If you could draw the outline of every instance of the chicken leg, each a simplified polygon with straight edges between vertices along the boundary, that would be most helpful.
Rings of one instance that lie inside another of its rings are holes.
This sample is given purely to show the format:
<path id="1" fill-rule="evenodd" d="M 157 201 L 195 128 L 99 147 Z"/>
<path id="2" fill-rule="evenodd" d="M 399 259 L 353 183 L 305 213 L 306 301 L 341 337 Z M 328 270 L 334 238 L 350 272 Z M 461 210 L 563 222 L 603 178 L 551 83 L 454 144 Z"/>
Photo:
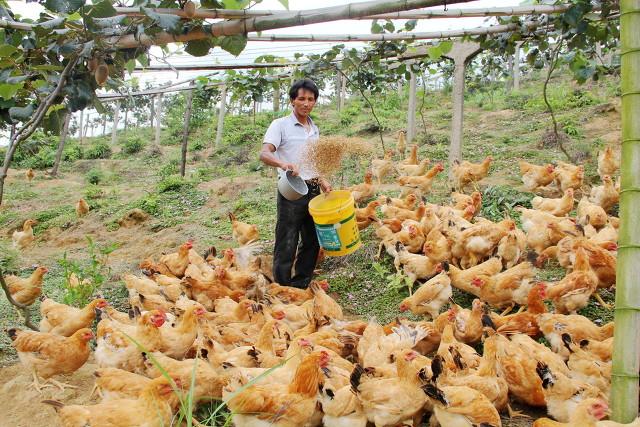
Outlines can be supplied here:
<path id="1" fill-rule="evenodd" d="M 518 417 L 526 418 L 530 418 L 531 417 L 527 415 L 522 413 L 521 411 L 517 411 L 513 409 L 509 403 L 507 405 L 507 409 L 509 416 L 510 419 Z"/>
<path id="2" fill-rule="evenodd" d="M 594 292 L 593 295 L 594 297 L 601 306 L 608 310 L 610 310 L 612 309 L 612 305 L 607 303 L 603 300 L 601 296 L 598 292 Z"/>
<path id="3" fill-rule="evenodd" d="M 40 393 L 42 393 L 42 389 L 46 387 L 50 387 L 52 385 L 44 383 L 46 384 L 43 384 L 39 382 L 38 376 L 35 370 L 34 368 L 32 371 L 33 381 L 30 386 L 37 390 Z"/>

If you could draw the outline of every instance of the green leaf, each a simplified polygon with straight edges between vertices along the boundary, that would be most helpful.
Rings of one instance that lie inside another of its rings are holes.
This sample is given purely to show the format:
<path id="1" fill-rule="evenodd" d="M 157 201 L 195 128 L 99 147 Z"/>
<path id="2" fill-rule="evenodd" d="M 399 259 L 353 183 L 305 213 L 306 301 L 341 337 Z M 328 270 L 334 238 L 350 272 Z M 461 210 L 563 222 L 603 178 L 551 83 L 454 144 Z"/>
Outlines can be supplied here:
<path id="1" fill-rule="evenodd" d="M 122 23 L 126 19 L 126 15 L 120 15 L 118 16 L 102 18 L 93 18 L 92 23 L 98 28 L 112 28 Z"/>
<path id="2" fill-rule="evenodd" d="M 427 52 L 431 60 L 435 60 L 439 59 L 442 55 L 442 52 L 439 46 L 432 46 L 427 49 Z"/>
<path id="3" fill-rule="evenodd" d="M 62 66 L 50 64 L 44 64 L 42 65 L 35 65 L 31 67 L 33 69 L 39 71 L 60 71 L 64 68 Z"/>
<path id="4" fill-rule="evenodd" d="M 442 41 L 439 43 L 439 47 L 443 55 L 444 54 L 448 54 L 451 50 L 453 46 L 453 41 L 445 40 L 447 41 Z"/>
<path id="5" fill-rule="evenodd" d="M 157 13 L 152 9 L 143 7 L 142 10 L 144 14 L 153 20 L 155 24 L 164 30 L 172 33 L 176 33 L 180 30 L 181 24 L 180 26 L 181 21 L 180 16 L 174 15 Z"/>
<path id="6" fill-rule="evenodd" d="M 65 21 L 65 18 L 57 18 L 39 23 L 36 25 L 35 29 L 39 29 L 50 30 L 59 26 L 63 25 Z"/>
<path id="7" fill-rule="evenodd" d="M 3 44 L 5 45 L 0 45 L 0 57 L 6 57 L 10 56 L 15 53 L 19 51 L 17 48 L 13 46 L 8 44 Z"/>
<path id="8" fill-rule="evenodd" d="M 131 74 L 132 74 L 135 68 L 135 60 L 131 59 L 125 63 L 125 67 L 130 75 Z"/>
<path id="9" fill-rule="evenodd" d="M 208 39 L 203 39 L 199 40 L 194 40 L 187 42 L 185 48 L 185 52 L 195 57 L 199 57 L 207 55 L 211 48 L 213 47 L 211 41 Z"/>
<path id="10" fill-rule="evenodd" d="M 136 58 L 139 63 L 144 67 L 148 67 L 149 65 L 149 59 L 146 53 L 143 53 Z"/>
<path id="11" fill-rule="evenodd" d="M 71 14 L 79 9 L 85 4 L 85 0 L 46 0 L 44 5 L 48 10 L 59 13 L 64 13 Z"/>
<path id="12" fill-rule="evenodd" d="M 93 18 L 104 18 L 113 17 L 116 15 L 116 11 L 112 4 L 112 0 L 102 0 L 93 5 L 89 11 L 88 15 Z"/>
<path id="13" fill-rule="evenodd" d="M 11 84 L 5 83 L 7 84 L 0 84 L 0 97 L 7 101 L 13 99 L 17 93 L 23 86 L 23 84 Z"/>
<path id="14" fill-rule="evenodd" d="M 201 7 L 204 8 L 222 8 L 225 6 L 217 0 L 201 0 Z"/>
<path id="15" fill-rule="evenodd" d="M 25 107 L 11 107 L 9 110 L 9 115 L 12 120 L 17 121 L 25 121 L 29 119 L 33 114 L 35 108 L 33 104 L 30 104 Z"/>
<path id="16" fill-rule="evenodd" d="M 277 0 L 288 10 L 289 10 L 289 0 Z"/>
<path id="17" fill-rule="evenodd" d="M 6 79 L 6 83 L 9 84 L 20 84 L 22 83 L 30 77 L 26 75 L 21 75 L 23 76 L 15 76 L 9 77 Z"/>
<path id="18" fill-rule="evenodd" d="M 246 46 L 247 42 L 247 38 L 245 35 L 239 34 L 238 35 L 226 36 L 219 38 L 219 43 L 221 48 L 235 56 L 237 56 L 243 51 Z"/>
<path id="19" fill-rule="evenodd" d="M 374 34 L 378 34 L 383 33 L 384 30 L 383 27 L 374 20 L 372 23 L 371 28 L 371 33 Z"/>
<path id="20" fill-rule="evenodd" d="M 80 21 L 82 18 L 82 16 L 77 12 L 75 12 L 66 17 L 67 21 Z"/>

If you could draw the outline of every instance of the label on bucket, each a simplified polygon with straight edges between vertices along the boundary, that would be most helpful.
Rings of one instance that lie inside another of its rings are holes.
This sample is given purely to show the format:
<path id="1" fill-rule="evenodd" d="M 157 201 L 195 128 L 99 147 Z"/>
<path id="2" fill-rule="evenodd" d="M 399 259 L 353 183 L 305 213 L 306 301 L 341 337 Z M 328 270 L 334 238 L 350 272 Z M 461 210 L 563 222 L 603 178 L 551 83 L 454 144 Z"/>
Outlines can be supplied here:
<path id="1" fill-rule="evenodd" d="M 333 251 L 337 251 L 341 249 L 341 244 L 337 229 L 334 224 L 330 224 L 324 225 L 315 224 L 316 232 L 320 246 L 326 250 Z"/>

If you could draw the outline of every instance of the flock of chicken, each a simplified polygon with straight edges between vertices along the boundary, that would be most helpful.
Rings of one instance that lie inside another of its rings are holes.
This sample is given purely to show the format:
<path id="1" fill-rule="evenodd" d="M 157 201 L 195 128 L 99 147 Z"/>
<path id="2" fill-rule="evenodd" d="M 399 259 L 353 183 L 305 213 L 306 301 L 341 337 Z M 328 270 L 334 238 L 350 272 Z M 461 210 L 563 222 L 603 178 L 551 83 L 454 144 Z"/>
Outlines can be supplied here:
<path id="1" fill-rule="evenodd" d="M 141 262 L 141 275 L 123 275 L 132 308 L 128 314 L 116 311 L 101 297 L 79 310 L 44 297 L 41 306 L 40 332 L 8 330 L 21 362 L 33 373 L 35 387 L 66 386 L 52 377 L 77 371 L 93 353 L 97 364 L 95 388 L 102 400 L 93 406 L 69 405 L 49 399 L 64 426 L 171 426 L 180 410 L 180 398 L 190 392 L 196 402 L 214 399 L 226 401 L 236 426 L 378 426 L 419 425 L 427 414 L 433 427 L 501 426 L 500 411 L 518 416 L 509 406 L 509 398 L 546 409 L 556 421 L 537 419 L 534 426 L 619 426 L 603 419 L 607 414 L 607 397 L 610 385 L 613 323 L 600 326 L 575 313 L 601 288 L 615 285 L 617 219 L 606 214 L 618 192 L 608 176 L 616 172 L 618 161 L 609 149 L 597 159 L 604 184 L 579 201 L 576 219 L 566 216 L 573 208 L 573 194 L 582 190 L 582 167 L 568 164 L 537 166 L 521 162 L 524 185 L 532 191 L 551 184 L 564 194 L 558 199 L 534 198 L 534 209 L 522 209 L 523 233 L 510 218 L 496 223 L 478 217 L 482 194 L 453 193 L 453 204 L 444 207 L 420 201 L 443 165 L 426 172 L 428 161 L 417 162 L 415 146 L 410 157 L 396 168 L 404 175 L 397 180 L 405 192 L 399 199 L 383 196 L 356 211 L 360 228 L 372 225 L 384 249 L 417 288 L 398 308 L 425 317 L 420 322 L 399 318 L 388 324 L 346 319 L 339 304 L 328 295 L 328 282 L 314 281 L 306 291 L 273 283 L 270 255 L 257 255 L 258 229 L 230 215 L 233 238 L 242 246 L 217 254 L 213 247 L 200 256 L 187 241 L 175 252 Z M 32 304 L 40 295 L 45 267 L 40 267 L 30 278 L 6 277 L 12 295 L 19 303 Z M 569 273 L 557 283 L 534 282 L 534 264 L 526 260 L 528 250 L 536 252 L 536 266 L 553 256 Z M 460 190 L 488 175 L 491 158 L 479 165 L 461 161 L 452 173 Z M 377 195 L 370 178 L 384 179 L 380 166 L 390 159 L 374 161 L 366 182 L 352 188 L 355 200 L 364 201 Z M 452 286 L 476 296 L 470 309 L 460 307 L 451 300 Z M 517 303 L 522 309 L 514 314 L 492 312 L 491 307 L 511 309 Z M 92 353 L 89 342 L 95 335 L 90 328 L 96 316 L 100 319 L 95 333 L 96 347 Z M 545 300 L 551 299 L 556 312 L 547 312 Z M 551 349 L 535 341 L 544 335 Z M 482 356 L 473 348 L 483 342 Z M 378 218 L 378 206 L 385 219 Z"/>

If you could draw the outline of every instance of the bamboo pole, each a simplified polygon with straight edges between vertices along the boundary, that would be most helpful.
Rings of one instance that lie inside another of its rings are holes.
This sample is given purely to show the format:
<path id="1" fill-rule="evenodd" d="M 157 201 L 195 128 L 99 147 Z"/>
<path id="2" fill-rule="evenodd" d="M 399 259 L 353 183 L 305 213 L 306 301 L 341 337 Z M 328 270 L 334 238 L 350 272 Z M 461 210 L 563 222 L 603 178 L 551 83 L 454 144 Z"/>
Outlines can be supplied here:
<path id="1" fill-rule="evenodd" d="M 416 131 L 415 119 L 416 117 L 416 93 L 417 87 L 416 80 L 416 76 L 414 72 L 411 72 L 411 76 L 409 82 L 409 98 L 407 114 L 407 123 L 406 140 L 407 144 L 413 143 L 415 137 Z"/>
<path id="2" fill-rule="evenodd" d="M 191 115 L 193 95 L 193 89 L 185 94 L 186 102 L 183 133 L 183 137 L 181 151 L 181 155 L 180 174 L 183 178 L 185 176 L 186 168 L 186 158 L 188 145 L 188 141 L 190 121 Z"/>
<path id="3" fill-rule="evenodd" d="M 162 113 L 162 95 L 161 93 L 156 96 L 157 107 L 156 105 L 156 117 L 155 136 L 154 143 L 157 148 L 160 144 L 161 129 Z"/>
<path id="4" fill-rule="evenodd" d="M 640 209 L 640 170 L 637 163 L 640 158 L 640 83 L 640 6 L 640 0 L 621 0 L 620 32 L 621 50 L 622 134 L 619 247 L 616 276 L 615 331 L 613 354 L 611 400 L 613 419 L 618 422 L 629 423 L 637 416 L 639 396 L 638 375 L 640 368 L 640 286 L 638 282 L 640 275 L 640 217 L 637 213 Z"/>
<path id="5" fill-rule="evenodd" d="M 65 115 L 65 119 L 62 130 L 60 135 L 60 139 L 56 154 L 55 160 L 51 172 L 50 171 L 51 176 L 57 176 L 58 169 L 60 164 L 67 136 L 72 114 L 70 112 Z"/>
<path id="6" fill-rule="evenodd" d="M 114 112 L 114 118 L 112 126 L 112 132 L 111 141 L 112 145 L 115 145 L 117 141 L 117 131 L 119 116 L 120 108 L 120 104 L 119 100 L 116 104 Z"/>
<path id="7" fill-rule="evenodd" d="M 426 19 L 472 17 L 509 16 L 561 13 L 567 10 L 572 5 L 565 4 L 561 5 L 544 5 L 488 8 L 433 10 L 388 13 L 354 18 L 359 20 L 374 19 Z M 193 15 L 187 16 L 183 9 L 167 8 L 157 8 L 152 9 L 157 13 L 177 15 L 184 19 L 245 19 L 251 17 L 279 15 L 285 13 L 281 10 L 258 10 L 210 9 L 198 8 Z M 116 13 L 120 15 L 135 16 L 145 16 L 139 7 L 115 7 Z M 299 12 L 305 12 L 291 10 L 290 13 Z"/>
<path id="8" fill-rule="evenodd" d="M 465 3 L 473 0 L 405 0 L 401 2 L 386 0 L 377 0 L 342 5 L 295 12 L 285 12 L 277 15 L 256 17 L 246 19 L 226 21 L 211 24 L 206 31 L 200 27 L 184 34 L 176 35 L 165 32 L 160 32 L 152 36 L 144 34 L 138 35 L 131 34 L 106 38 L 105 43 L 117 49 L 143 46 L 160 45 L 175 42 L 183 42 L 227 35 L 246 34 L 250 32 L 260 32 L 268 30 L 347 19 L 352 19 L 369 15 L 402 11 L 447 4 Z"/>
<path id="9" fill-rule="evenodd" d="M 216 148 L 220 146 L 222 139 L 223 130 L 224 124 L 224 119 L 226 111 L 227 85 L 223 85 L 222 88 L 220 100 L 220 104 L 218 116 L 217 131 L 215 141 L 215 146 Z"/>

